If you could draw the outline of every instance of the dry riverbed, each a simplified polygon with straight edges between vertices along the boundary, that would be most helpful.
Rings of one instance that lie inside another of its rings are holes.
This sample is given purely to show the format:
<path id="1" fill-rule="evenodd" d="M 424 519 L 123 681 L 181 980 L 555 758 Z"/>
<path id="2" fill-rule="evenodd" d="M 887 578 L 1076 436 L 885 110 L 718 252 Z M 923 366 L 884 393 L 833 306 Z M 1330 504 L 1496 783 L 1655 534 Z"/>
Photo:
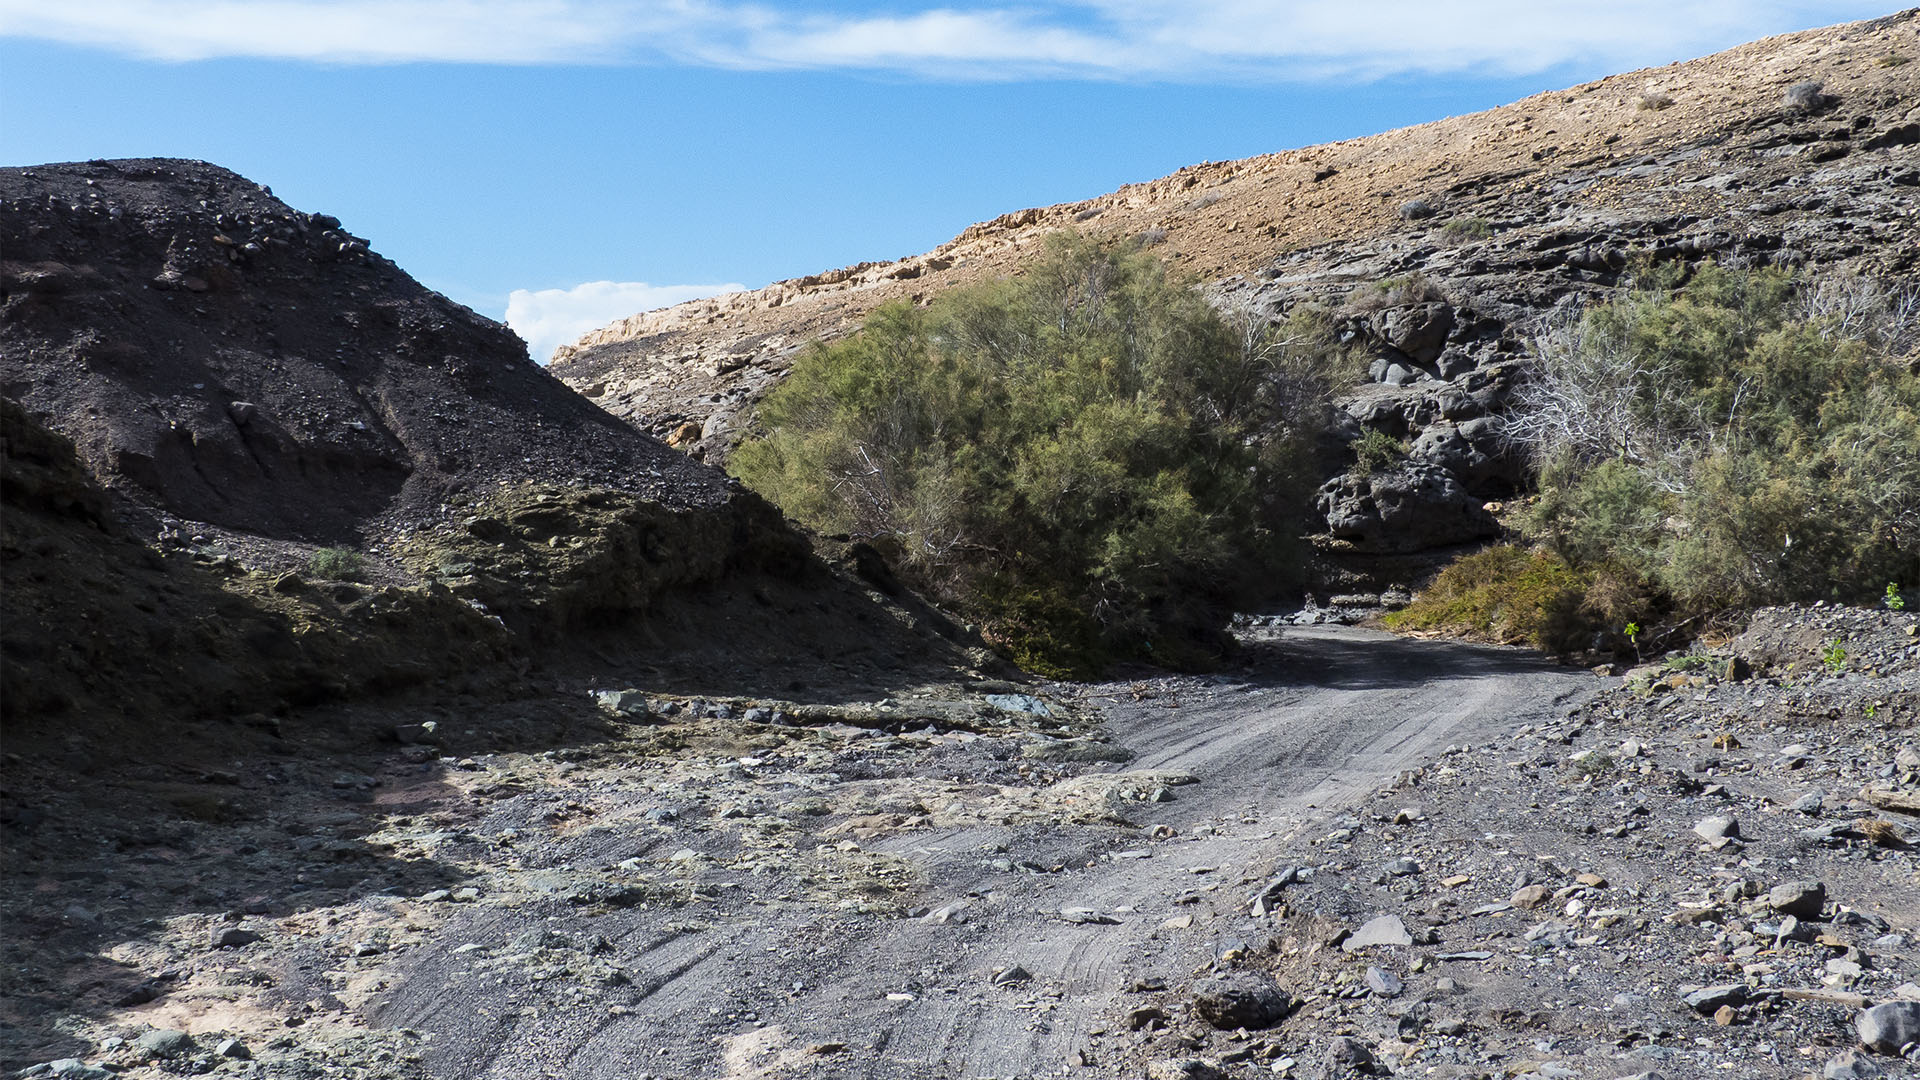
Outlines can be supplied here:
<path id="1" fill-rule="evenodd" d="M 1711 656 L 1607 680 L 1519 652 L 1327 627 L 1255 631 L 1240 670 L 1082 686 L 932 688 L 842 708 L 570 691 L 546 703 L 312 719 L 391 740 L 318 755 L 298 738 L 193 776 L 169 767 L 126 778 L 90 777 L 78 754 L 8 792 L 6 1065 L 40 1074 L 517 1077 L 1512 1076 L 1815 1076 L 1859 1050 L 1851 1075 L 1901 1075 L 1906 1062 L 1860 1047 L 1862 1007 L 1920 996 L 1920 877 L 1911 847 L 1920 651 L 1910 616 L 1825 609 L 1768 615 Z M 517 723 L 524 748 L 488 752 L 489 735 Z"/>

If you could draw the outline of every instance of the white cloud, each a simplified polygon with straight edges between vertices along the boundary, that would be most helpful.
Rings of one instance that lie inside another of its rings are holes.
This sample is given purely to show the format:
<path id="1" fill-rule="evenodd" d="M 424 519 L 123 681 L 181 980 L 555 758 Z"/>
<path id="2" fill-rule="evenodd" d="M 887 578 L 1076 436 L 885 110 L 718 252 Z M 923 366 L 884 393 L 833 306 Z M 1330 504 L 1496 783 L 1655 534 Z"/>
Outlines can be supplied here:
<path id="1" fill-rule="evenodd" d="M 653 285 L 642 282 L 588 281 L 571 289 L 514 290 L 509 297 L 504 321 L 528 343 L 531 357 L 544 365 L 559 346 L 572 342 L 588 332 L 635 314 L 687 301 L 746 289 L 738 283 L 702 285 Z"/>
<path id="2" fill-rule="evenodd" d="M 969 8 L 896 4 L 885 13 L 828 10 L 828 4 L 771 5 L 743 0 L 90 0 L 84 3 L 0 0 L 0 34 L 52 40 L 169 61 L 241 56 L 339 63 L 461 62 L 502 64 L 673 63 L 748 69 L 831 69 L 970 79 L 1054 78 L 1147 79 L 1195 82 L 1375 77 L 1396 72 L 1533 72 L 1567 61 L 1620 66 L 1664 62 L 1780 31 L 1884 12 L 1857 0 L 1613 0 L 1604 3 L 1525 0 L 1030 0 Z"/>

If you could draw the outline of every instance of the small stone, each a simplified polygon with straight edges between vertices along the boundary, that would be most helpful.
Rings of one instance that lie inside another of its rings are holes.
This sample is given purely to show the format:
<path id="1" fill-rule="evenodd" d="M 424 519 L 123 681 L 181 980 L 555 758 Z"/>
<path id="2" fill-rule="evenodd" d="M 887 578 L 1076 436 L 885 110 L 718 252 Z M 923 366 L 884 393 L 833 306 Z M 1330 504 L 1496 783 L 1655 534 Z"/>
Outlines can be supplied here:
<path id="1" fill-rule="evenodd" d="M 240 1039 L 228 1038 L 218 1044 L 216 1050 L 217 1055 L 223 1058 L 239 1060 L 247 1060 L 252 1056 L 249 1049 Z"/>
<path id="2" fill-rule="evenodd" d="M 1822 1080 L 1879 1080 L 1886 1075 L 1871 1059 L 1853 1050 L 1849 1050 L 1828 1061 L 1821 1072 Z"/>
<path id="3" fill-rule="evenodd" d="M 1534 884 L 1517 890 L 1509 900 L 1513 907 L 1530 910 L 1539 908 L 1550 902 L 1553 896 L 1553 890 L 1546 885 Z"/>
<path id="4" fill-rule="evenodd" d="M 602 709 L 617 716 L 633 719 L 645 719 L 649 714 L 647 697 L 642 691 L 632 689 L 595 691 L 593 695 L 596 704 Z"/>
<path id="5" fill-rule="evenodd" d="M 1738 1012 L 1732 1005 L 1722 1005 L 1712 1014 L 1715 1024 L 1723 1027 L 1732 1026 L 1738 1020 Z"/>
<path id="6" fill-rule="evenodd" d="M 1685 1000 L 1688 1006 L 1700 1013 L 1710 1015 L 1715 1013 L 1723 1006 L 1743 1004 L 1749 1000 L 1751 990 L 1744 984 L 1730 984 L 1704 988 L 1686 995 Z"/>
<path id="7" fill-rule="evenodd" d="M 1856 1030 L 1863 1045 L 1869 1049 L 1883 1054 L 1901 1055 L 1910 1044 L 1920 1043 L 1920 1001 L 1903 1000 L 1886 1002 L 1863 1011 L 1856 1020 Z"/>
<path id="8" fill-rule="evenodd" d="M 1071 923 L 1096 925 L 1118 925 L 1118 920 L 1096 909 L 1083 907 L 1065 907 L 1060 910 L 1060 918 Z"/>
<path id="9" fill-rule="evenodd" d="M 1397 915 L 1381 915 L 1364 924 L 1341 944 L 1342 950 L 1350 953 L 1374 946 L 1412 946 L 1413 940 L 1404 923 Z"/>
<path id="10" fill-rule="evenodd" d="M 1017 964 L 994 974 L 990 980 L 993 985 L 1006 985 L 1031 981 L 1033 977 L 1024 967 Z"/>
<path id="11" fill-rule="evenodd" d="M 1740 829 L 1738 820 L 1730 814 L 1705 818 L 1693 827 L 1693 832 L 1714 847 L 1719 848 L 1740 840 Z"/>
<path id="12" fill-rule="evenodd" d="M 1390 861 L 1384 869 L 1391 876 L 1410 876 L 1418 874 L 1422 871 L 1422 866 L 1418 861 L 1410 857 L 1403 856 Z"/>
<path id="13" fill-rule="evenodd" d="M 134 1042 L 135 1048 L 144 1054 L 155 1057 L 168 1058 L 185 1055 L 197 1049 L 191 1037 L 187 1033 L 169 1029 L 152 1029 L 138 1036 Z"/>
<path id="14" fill-rule="evenodd" d="M 1200 1058 L 1172 1058 L 1153 1061 L 1147 1065 L 1147 1080 L 1227 1080 L 1228 1076 L 1220 1064 L 1210 1059 Z"/>
<path id="15" fill-rule="evenodd" d="M 210 948 L 216 949 L 241 947 L 264 940 L 258 932 L 242 927 L 217 927 L 210 933 Z"/>
<path id="16" fill-rule="evenodd" d="M 1365 973 L 1365 982 L 1371 992 L 1376 996 L 1384 998 L 1392 998 L 1400 996 L 1404 991 L 1404 983 L 1395 973 L 1376 966 L 1369 966 Z"/>
<path id="17" fill-rule="evenodd" d="M 966 911 L 971 905 L 969 900 L 960 899 L 933 909 L 921 917 L 920 921 L 929 924 L 964 923 L 970 921 Z"/>
<path id="18" fill-rule="evenodd" d="M 1373 1075 L 1383 1072 L 1373 1053 L 1366 1044 L 1350 1036 L 1335 1037 L 1321 1054 L 1327 1076 L 1345 1076 L 1354 1073 Z"/>
<path id="19" fill-rule="evenodd" d="M 1767 895 L 1767 904 L 1773 911 L 1803 919 L 1819 918 L 1826 901 L 1826 890 L 1824 884 L 1818 882 L 1794 881 L 1775 886 Z"/>

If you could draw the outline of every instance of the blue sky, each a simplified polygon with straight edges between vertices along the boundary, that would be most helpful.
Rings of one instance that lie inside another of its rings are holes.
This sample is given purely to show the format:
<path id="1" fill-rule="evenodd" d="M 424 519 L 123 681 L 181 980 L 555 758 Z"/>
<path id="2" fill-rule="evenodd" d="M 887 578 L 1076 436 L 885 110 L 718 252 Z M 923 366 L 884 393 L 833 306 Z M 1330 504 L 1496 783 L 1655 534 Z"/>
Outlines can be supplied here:
<path id="1" fill-rule="evenodd" d="M 1089 197 L 1188 165 L 1346 138 L 1501 104 L 1529 93 L 1715 51 L 1759 36 L 1889 13 L 1888 4 L 1641 0 L 1556 4 L 1540 0 L 1012 0 L 1004 5 L 832 2 L 768 5 L 709 0 L 96 0 L 83 4 L 0 0 L 0 164 L 131 156 L 207 158 L 266 184 L 297 208 L 331 213 L 426 283 L 495 318 L 509 313 L 539 352 L 620 315 L 731 285 L 751 286 L 853 262 L 918 253 L 1007 210 Z"/>

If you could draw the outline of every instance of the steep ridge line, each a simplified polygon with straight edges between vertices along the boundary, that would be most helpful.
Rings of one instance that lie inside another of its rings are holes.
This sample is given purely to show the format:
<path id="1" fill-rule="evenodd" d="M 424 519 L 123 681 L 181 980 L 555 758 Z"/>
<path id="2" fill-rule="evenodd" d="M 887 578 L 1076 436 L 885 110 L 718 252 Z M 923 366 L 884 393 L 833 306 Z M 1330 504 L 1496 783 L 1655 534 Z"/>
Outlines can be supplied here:
<path id="1" fill-rule="evenodd" d="M 1016 271 L 1044 234 L 1066 226 L 1154 243 L 1179 270 L 1212 282 L 1254 275 L 1278 257 L 1329 255 L 1346 246 L 1436 245 L 1433 233 L 1463 203 L 1524 195 L 1531 205 L 1518 217 L 1495 223 L 1502 231 L 1549 225 L 1580 213 L 1657 200 L 1676 213 L 1745 216 L 1726 188 L 1681 185 L 1658 156 L 1678 149 L 1750 146 L 1760 155 L 1796 154 L 1790 172 L 1803 174 L 1844 149 L 1808 145 L 1835 136 L 1812 125 L 1785 132 L 1784 91 L 1799 82 L 1821 80 L 1827 100 L 1885 117 L 1853 140 L 1861 153 L 1895 154 L 1912 145 L 1920 72 L 1893 60 L 1920 50 L 1919 9 L 1880 19 L 1769 38 L 1699 59 L 1609 77 L 1486 111 L 1371 136 L 1228 162 L 1205 163 L 1092 199 L 1014 212 L 969 228 L 932 252 L 890 262 L 870 262 L 628 317 L 557 351 L 553 373 L 613 412 L 712 461 L 722 459 L 754 402 L 776 383 L 804 344 L 845 334 L 876 306 L 894 300 L 921 302 L 943 289 Z M 1402 218 L 1404 204 L 1426 199 L 1440 214 L 1428 223 Z M 1366 279 L 1344 276 L 1346 289 Z"/>

